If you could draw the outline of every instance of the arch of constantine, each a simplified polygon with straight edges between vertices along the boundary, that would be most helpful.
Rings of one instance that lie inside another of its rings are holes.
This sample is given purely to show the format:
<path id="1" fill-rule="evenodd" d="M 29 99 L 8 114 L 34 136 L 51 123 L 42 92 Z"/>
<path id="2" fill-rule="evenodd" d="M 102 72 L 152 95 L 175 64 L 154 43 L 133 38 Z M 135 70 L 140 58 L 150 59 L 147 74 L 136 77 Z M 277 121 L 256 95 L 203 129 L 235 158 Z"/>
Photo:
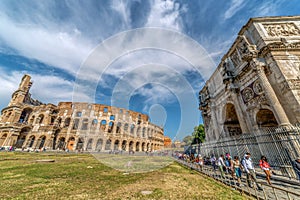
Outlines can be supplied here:
<path id="1" fill-rule="evenodd" d="M 221 138 L 233 136 L 245 133 L 251 133 L 261 128 L 267 127 L 288 126 L 292 124 L 298 124 L 300 121 L 300 16 L 290 16 L 286 17 L 276 17 L 254 18 L 250 19 L 246 25 L 240 31 L 236 39 L 228 51 L 223 57 L 217 68 L 207 82 L 199 94 L 200 105 L 199 108 L 202 112 L 203 119 L 205 124 L 207 141 L 215 141 Z"/>
<path id="2" fill-rule="evenodd" d="M 31 98 L 29 91 L 32 84 L 30 75 L 24 75 L 18 89 L 12 94 L 12 98 L 8 106 L 2 110 L 0 121 L 0 146 L 13 146 L 17 148 L 25 148 L 40 149 L 44 148 L 51 149 L 85 150 L 94 151 L 108 151 L 112 150 L 135 151 L 149 151 L 158 150 L 162 148 L 164 144 L 164 132 L 163 128 L 151 123 L 148 116 L 144 114 L 116 107 L 97 104 L 66 102 L 61 102 L 57 105 L 49 104 L 44 104 Z"/>

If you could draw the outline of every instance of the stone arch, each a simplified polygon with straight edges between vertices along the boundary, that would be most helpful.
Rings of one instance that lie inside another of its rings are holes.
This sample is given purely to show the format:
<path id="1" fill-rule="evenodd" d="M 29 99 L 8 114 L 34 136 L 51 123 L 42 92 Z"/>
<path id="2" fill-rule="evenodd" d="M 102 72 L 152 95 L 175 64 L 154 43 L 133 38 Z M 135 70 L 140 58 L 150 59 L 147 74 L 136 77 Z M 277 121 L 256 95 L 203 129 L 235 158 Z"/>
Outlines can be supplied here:
<path id="1" fill-rule="evenodd" d="M 37 143 L 36 147 L 37 145 L 39 150 L 40 149 L 44 147 L 46 141 L 46 137 L 47 136 L 44 135 L 40 136 L 37 142 Z"/>
<path id="2" fill-rule="evenodd" d="M 74 137 L 70 137 L 68 140 L 68 142 L 67 149 L 70 150 L 74 150 L 75 140 L 75 138 Z"/>
<path id="3" fill-rule="evenodd" d="M 130 130 L 130 134 L 133 135 L 134 134 L 135 126 L 134 124 L 131 124 Z"/>
<path id="4" fill-rule="evenodd" d="M 139 125 L 137 128 L 137 133 L 136 131 L 137 137 L 139 137 L 141 136 L 141 127 Z"/>
<path id="5" fill-rule="evenodd" d="M 86 149 L 88 150 L 92 150 L 93 139 L 91 137 L 88 141 Z"/>
<path id="6" fill-rule="evenodd" d="M 53 141 L 52 148 L 54 150 L 56 146 L 57 142 L 57 138 L 60 132 L 60 129 L 57 129 L 54 133 L 53 137 Z"/>
<path id="7" fill-rule="evenodd" d="M 133 145 L 134 147 L 134 142 L 132 141 L 130 141 L 128 145 L 129 145 L 129 149 L 128 147 L 129 151 L 133 151 L 134 150 Z"/>
<path id="8" fill-rule="evenodd" d="M 123 140 L 122 145 L 122 147 L 121 147 L 123 151 L 127 151 L 126 150 L 127 141 L 125 140 Z"/>
<path id="9" fill-rule="evenodd" d="M 33 124 L 35 119 L 35 115 L 32 115 L 29 120 L 29 124 Z"/>
<path id="10" fill-rule="evenodd" d="M 24 142 L 26 138 L 26 137 L 31 130 L 29 127 L 25 127 L 23 128 L 22 128 L 16 142 L 15 147 L 18 148 L 22 148 Z"/>
<path id="11" fill-rule="evenodd" d="M 96 151 L 101 151 L 102 150 L 103 142 L 103 138 L 102 140 L 101 138 L 97 140 L 96 149 Z"/>
<path id="12" fill-rule="evenodd" d="M 74 119 L 73 130 L 77 130 L 79 126 L 79 119 Z"/>
<path id="13" fill-rule="evenodd" d="M 114 126 L 114 122 L 112 121 L 110 121 L 109 124 L 108 129 L 108 133 L 111 133 L 113 130 Z"/>
<path id="14" fill-rule="evenodd" d="M 142 130 L 142 137 L 145 138 L 146 136 L 146 130 L 145 126 Z"/>
<path id="15" fill-rule="evenodd" d="M 225 112 L 224 127 L 223 127 L 225 132 L 227 136 L 232 136 L 241 134 L 242 132 L 238 118 L 235 107 L 232 103 L 227 103 L 225 106 L 224 110 Z"/>
<path id="16" fill-rule="evenodd" d="M 105 131 L 107 122 L 105 121 L 107 120 L 102 120 L 101 123 L 101 128 L 104 132 Z"/>
<path id="17" fill-rule="evenodd" d="M 23 109 L 20 117 L 19 120 L 20 123 L 26 123 L 28 120 L 29 116 L 32 112 L 33 110 L 30 108 L 28 107 Z"/>
<path id="18" fill-rule="evenodd" d="M 136 142 L 136 148 L 135 148 L 137 152 L 140 151 L 140 142 Z"/>
<path id="19" fill-rule="evenodd" d="M 91 125 L 92 128 L 95 129 L 97 127 L 98 121 L 97 119 L 93 119 Z"/>
<path id="20" fill-rule="evenodd" d="M 115 140 L 114 145 L 114 150 L 119 150 L 120 141 L 119 140 Z"/>
<path id="21" fill-rule="evenodd" d="M 150 143 L 147 143 L 147 147 L 146 151 L 150 151 L 151 150 L 150 147 Z"/>
<path id="22" fill-rule="evenodd" d="M 28 148 L 32 148 L 35 140 L 35 136 L 33 135 L 31 135 L 27 141 L 27 146 Z"/>
<path id="23" fill-rule="evenodd" d="M 44 114 L 40 114 L 37 119 L 36 124 L 42 124 L 44 120 Z"/>
<path id="24" fill-rule="evenodd" d="M 123 123 L 119 122 L 118 121 L 116 129 L 116 133 L 121 133 L 121 130 L 122 124 Z"/>
<path id="25" fill-rule="evenodd" d="M 76 148 L 78 150 L 82 150 L 83 148 L 84 141 L 83 138 L 79 138 L 77 143 Z"/>
<path id="26" fill-rule="evenodd" d="M 124 132 L 127 132 L 128 131 L 128 127 L 129 127 L 128 123 L 125 123 L 124 128 Z"/>
<path id="27" fill-rule="evenodd" d="M 86 118 L 82 120 L 81 130 L 88 130 L 88 119 Z"/>
<path id="28" fill-rule="evenodd" d="M 69 127 L 71 120 L 71 118 L 69 117 L 65 119 L 64 123 L 64 127 Z"/>
<path id="29" fill-rule="evenodd" d="M 144 141 L 142 144 L 142 150 L 143 152 L 146 151 L 146 143 Z"/>
<path id="30" fill-rule="evenodd" d="M 111 141 L 112 143 L 111 139 L 107 139 L 105 145 L 105 150 L 111 150 Z"/>
<path id="31" fill-rule="evenodd" d="M 0 146 L 4 146 L 3 145 L 7 137 L 7 134 L 6 133 L 2 135 L 0 139 Z"/>
<path id="32" fill-rule="evenodd" d="M 60 137 L 57 143 L 57 147 L 55 148 L 59 149 L 63 149 L 65 146 L 65 137 Z"/>
<path id="33" fill-rule="evenodd" d="M 278 123 L 273 112 L 271 110 L 267 109 L 260 109 L 256 114 L 256 122 L 259 127 L 274 127 L 278 126 Z"/>

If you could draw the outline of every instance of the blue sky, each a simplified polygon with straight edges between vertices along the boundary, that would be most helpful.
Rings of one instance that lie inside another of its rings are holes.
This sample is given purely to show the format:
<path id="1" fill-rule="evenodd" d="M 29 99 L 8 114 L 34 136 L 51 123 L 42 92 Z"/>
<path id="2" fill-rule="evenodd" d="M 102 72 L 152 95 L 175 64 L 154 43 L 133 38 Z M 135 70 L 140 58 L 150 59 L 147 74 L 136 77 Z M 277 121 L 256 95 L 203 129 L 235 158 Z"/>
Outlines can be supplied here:
<path id="1" fill-rule="evenodd" d="M 117 106 L 124 107 L 150 115 L 152 122 L 165 127 L 165 134 L 173 138 L 182 138 L 193 131 L 193 127 L 202 122 L 198 107 L 197 96 L 206 79 L 213 72 L 223 55 L 231 45 L 242 26 L 252 17 L 288 15 L 299 15 L 300 5 L 298 0 L 215 0 L 205 1 L 201 0 L 179 1 L 143 0 L 121 1 L 88 0 L 82 1 L 45 0 L 41 1 L 1 0 L 0 5 L 0 109 L 4 108 L 9 102 L 12 92 L 16 89 L 21 78 L 25 73 L 30 74 L 34 82 L 31 92 L 33 97 L 47 103 L 57 103 L 61 101 L 79 100 Z M 122 52 L 126 51 L 126 47 L 144 40 L 155 43 L 161 48 L 142 48 L 119 55 L 107 65 L 99 67 L 105 57 L 91 57 L 93 53 L 106 51 L 107 55 L 117 52 L 122 48 Z M 129 38 L 123 38 L 122 45 L 114 43 L 119 35 L 127 31 L 151 27 L 165 31 L 175 32 L 168 37 L 156 34 L 142 34 Z M 174 48 L 167 41 L 182 38 L 187 41 L 194 41 L 203 50 L 183 45 Z M 196 55 L 200 66 L 195 66 L 186 59 L 190 55 Z M 94 66 L 89 68 L 91 61 Z"/>

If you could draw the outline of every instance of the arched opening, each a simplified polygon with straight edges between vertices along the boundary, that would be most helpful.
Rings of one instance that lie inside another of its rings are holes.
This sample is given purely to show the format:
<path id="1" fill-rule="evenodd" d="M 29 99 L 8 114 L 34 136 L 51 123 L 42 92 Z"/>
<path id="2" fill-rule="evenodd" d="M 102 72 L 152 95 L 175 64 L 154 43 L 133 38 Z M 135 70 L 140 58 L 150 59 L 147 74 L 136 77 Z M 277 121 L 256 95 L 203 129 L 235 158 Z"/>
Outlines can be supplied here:
<path id="1" fill-rule="evenodd" d="M 21 130 L 21 131 L 17 139 L 15 146 L 17 148 L 22 148 L 24 142 L 26 138 L 26 137 L 30 131 L 31 129 L 27 127 L 26 127 L 22 129 Z"/>
<path id="2" fill-rule="evenodd" d="M 114 150 L 119 150 L 119 142 L 120 144 L 119 140 L 116 140 L 114 144 Z"/>
<path id="3" fill-rule="evenodd" d="M 136 142 L 136 150 L 137 152 L 140 151 L 140 142 Z"/>
<path id="4" fill-rule="evenodd" d="M 55 150 L 57 139 L 59 132 L 60 134 L 60 129 L 59 129 L 55 131 L 53 139 L 52 149 Z"/>
<path id="5" fill-rule="evenodd" d="M 147 143 L 147 147 L 146 151 L 150 151 L 150 143 Z"/>
<path id="6" fill-rule="evenodd" d="M 3 145 L 7 137 L 7 134 L 3 134 L 0 139 L 0 146 L 4 146 Z"/>
<path id="7" fill-rule="evenodd" d="M 71 119 L 69 117 L 65 119 L 64 123 L 64 127 L 69 127 Z"/>
<path id="8" fill-rule="evenodd" d="M 133 123 L 130 128 L 130 134 L 133 135 L 134 133 L 135 125 Z"/>
<path id="9" fill-rule="evenodd" d="M 145 149 L 146 145 L 144 141 L 142 144 L 142 150 L 143 152 L 146 151 L 146 147 Z"/>
<path id="10" fill-rule="evenodd" d="M 105 146 L 105 150 L 111 150 L 111 141 L 109 138 L 106 142 Z"/>
<path id="11" fill-rule="evenodd" d="M 30 113 L 31 115 L 32 109 L 30 108 L 27 108 L 23 109 L 23 110 L 19 119 L 19 123 L 26 123 L 28 120 Z"/>
<path id="12" fill-rule="evenodd" d="M 267 127 L 274 127 L 278 126 L 277 120 L 276 119 L 272 111 L 268 109 L 260 109 L 257 114 L 256 116 L 256 120 L 257 124 L 260 128 Z"/>
<path id="13" fill-rule="evenodd" d="M 128 128 L 129 126 L 127 122 L 124 126 L 124 132 L 127 132 L 128 130 Z"/>
<path id="14" fill-rule="evenodd" d="M 225 131 L 227 135 L 231 136 L 240 135 L 242 132 L 236 112 L 234 105 L 230 103 L 227 103 L 225 107 L 225 116 L 224 127 L 224 131 Z"/>
<path id="15" fill-rule="evenodd" d="M 46 136 L 41 136 L 38 140 L 38 149 L 39 149 L 43 148 L 46 140 Z"/>
<path id="16" fill-rule="evenodd" d="M 141 129 L 140 125 L 137 129 L 137 137 L 140 137 L 141 135 Z"/>
<path id="17" fill-rule="evenodd" d="M 122 150 L 125 151 L 126 151 L 126 147 L 127 141 L 125 139 L 122 143 Z"/>
<path id="18" fill-rule="evenodd" d="M 70 139 L 69 137 L 67 148 L 69 150 L 74 150 L 75 139 L 76 138 L 72 137 Z"/>
<path id="19" fill-rule="evenodd" d="M 108 133 L 111 133 L 114 127 L 114 122 L 111 121 L 109 122 Z"/>
<path id="20" fill-rule="evenodd" d="M 63 137 L 59 138 L 57 146 L 57 149 L 63 149 L 65 146 L 65 139 L 66 138 Z"/>
<path id="21" fill-rule="evenodd" d="M 33 124 L 34 122 L 35 116 L 34 115 L 30 118 L 29 123 L 29 124 Z"/>
<path id="22" fill-rule="evenodd" d="M 106 128 L 106 122 L 107 124 L 106 120 L 102 120 L 101 123 L 101 128 L 104 132 Z"/>
<path id="23" fill-rule="evenodd" d="M 121 131 L 121 126 L 122 126 L 121 122 L 118 122 L 117 125 L 116 129 L 116 133 L 118 133 L 118 135 Z"/>
<path id="24" fill-rule="evenodd" d="M 92 122 L 91 126 L 93 130 L 94 129 L 97 127 L 98 121 L 97 119 L 93 119 Z"/>
<path id="25" fill-rule="evenodd" d="M 131 141 L 129 143 L 129 151 L 133 151 L 133 147 L 134 143 L 135 142 Z"/>
<path id="26" fill-rule="evenodd" d="M 44 115 L 42 114 L 41 113 L 38 117 L 36 124 L 37 123 L 38 124 L 42 124 L 44 119 Z"/>
<path id="27" fill-rule="evenodd" d="M 146 130 L 145 126 L 142 130 L 142 137 L 145 138 Z"/>
<path id="28" fill-rule="evenodd" d="M 82 150 L 83 148 L 84 140 L 81 138 L 79 138 L 77 144 L 76 149 L 78 150 Z"/>
<path id="29" fill-rule="evenodd" d="M 92 150 L 92 147 L 93 139 L 89 139 L 87 145 L 87 150 Z"/>
<path id="30" fill-rule="evenodd" d="M 79 126 L 79 119 L 75 119 L 74 122 L 73 126 L 73 130 L 77 130 Z"/>
<path id="31" fill-rule="evenodd" d="M 88 119 L 83 119 L 82 123 L 81 130 L 88 130 Z"/>
<path id="32" fill-rule="evenodd" d="M 28 148 L 34 147 L 33 146 L 35 140 L 35 136 L 30 136 L 28 140 Z"/>
<path id="33" fill-rule="evenodd" d="M 96 151 L 101 151 L 102 150 L 103 140 L 102 139 L 98 139 L 96 146 Z"/>

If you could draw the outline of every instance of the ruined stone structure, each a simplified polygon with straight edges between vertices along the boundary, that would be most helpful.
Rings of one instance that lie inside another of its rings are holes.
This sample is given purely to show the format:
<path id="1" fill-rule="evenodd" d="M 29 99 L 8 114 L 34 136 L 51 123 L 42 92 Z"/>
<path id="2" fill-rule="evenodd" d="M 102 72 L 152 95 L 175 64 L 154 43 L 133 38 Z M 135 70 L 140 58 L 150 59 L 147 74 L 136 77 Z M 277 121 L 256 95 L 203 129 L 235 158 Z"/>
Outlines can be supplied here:
<path id="1" fill-rule="evenodd" d="M 220 63 L 199 94 L 200 106 L 206 129 L 206 140 L 211 141 L 244 133 L 252 133 L 263 127 L 288 126 L 292 124 L 296 124 L 300 122 L 300 16 L 290 16 L 288 17 L 276 17 L 256 18 L 250 19 L 246 25 L 240 31 L 236 39 L 228 51 L 223 57 Z"/>
<path id="2" fill-rule="evenodd" d="M 147 151 L 158 150 L 162 148 L 164 144 L 164 129 L 151 123 L 148 116 L 144 114 L 120 108 L 98 104 L 61 102 L 57 105 L 49 104 L 44 104 L 31 98 L 29 91 L 32 83 L 30 76 L 25 75 L 22 80 L 17 90 L 12 94 L 12 98 L 8 106 L 2 110 L 0 121 L 0 146 L 13 146 L 17 148 L 25 148 L 40 149 L 44 147 L 48 149 L 90 150 L 91 151 L 119 150 L 128 151 Z"/>

